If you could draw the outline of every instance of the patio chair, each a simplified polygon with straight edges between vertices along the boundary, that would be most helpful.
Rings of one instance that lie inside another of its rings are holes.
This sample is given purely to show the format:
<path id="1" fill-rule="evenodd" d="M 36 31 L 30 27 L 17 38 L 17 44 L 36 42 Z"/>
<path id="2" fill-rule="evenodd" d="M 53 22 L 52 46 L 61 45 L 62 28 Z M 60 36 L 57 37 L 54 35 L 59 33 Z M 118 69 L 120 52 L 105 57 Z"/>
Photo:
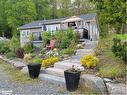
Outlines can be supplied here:
<path id="1" fill-rule="evenodd" d="M 47 51 L 48 50 L 52 49 L 51 50 L 54 48 L 55 44 L 55 40 L 53 38 L 51 41 L 50 39 L 50 44 L 47 46 L 46 47 Z"/>

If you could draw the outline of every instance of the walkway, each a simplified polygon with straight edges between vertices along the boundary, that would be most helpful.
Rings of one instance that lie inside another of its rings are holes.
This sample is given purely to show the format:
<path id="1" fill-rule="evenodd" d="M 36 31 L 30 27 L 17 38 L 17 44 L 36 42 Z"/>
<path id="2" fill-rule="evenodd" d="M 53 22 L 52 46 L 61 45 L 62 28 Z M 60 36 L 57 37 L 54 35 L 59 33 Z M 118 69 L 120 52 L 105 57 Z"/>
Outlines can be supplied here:
<path id="1" fill-rule="evenodd" d="M 83 65 L 82 67 L 80 63 L 80 58 L 84 56 L 85 55 L 89 54 L 93 54 L 94 52 L 94 50 L 96 46 L 97 42 L 93 41 L 86 41 L 85 44 L 85 48 L 83 49 L 78 49 L 76 53 L 76 55 L 72 56 L 70 59 L 55 63 L 54 66 L 54 67 L 49 68 L 42 70 L 42 74 L 41 72 L 40 77 L 42 80 L 47 80 L 52 82 L 56 82 L 54 83 L 57 84 L 55 83 L 65 85 L 64 71 L 71 68 L 72 66 L 73 65 L 74 65 L 80 69 L 82 72 L 84 69 Z"/>

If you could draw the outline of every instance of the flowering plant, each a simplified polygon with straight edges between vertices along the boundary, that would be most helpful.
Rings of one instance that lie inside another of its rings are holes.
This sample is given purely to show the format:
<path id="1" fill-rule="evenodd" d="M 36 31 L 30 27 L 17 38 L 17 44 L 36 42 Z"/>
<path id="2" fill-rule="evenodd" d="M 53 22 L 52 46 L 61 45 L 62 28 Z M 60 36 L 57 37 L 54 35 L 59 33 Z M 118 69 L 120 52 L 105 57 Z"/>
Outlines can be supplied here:
<path id="1" fill-rule="evenodd" d="M 77 67 L 79 66 L 72 65 L 71 69 L 69 70 L 72 72 L 77 72 L 81 70 Z"/>
<path id="2" fill-rule="evenodd" d="M 95 57 L 91 55 L 87 55 L 85 56 L 80 59 L 80 63 L 84 66 L 86 66 L 88 68 L 96 67 L 99 62 L 99 60 Z"/>
<path id="3" fill-rule="evenodd" d="M 58 60 L 58 57 L 50 57 L 48 58 L 47 58 L 43 60 L 42 61 L 42 66 L 46 67 L 49 66 L 54 65 L 55 62 L 58 62 L 59 58 Z"/>

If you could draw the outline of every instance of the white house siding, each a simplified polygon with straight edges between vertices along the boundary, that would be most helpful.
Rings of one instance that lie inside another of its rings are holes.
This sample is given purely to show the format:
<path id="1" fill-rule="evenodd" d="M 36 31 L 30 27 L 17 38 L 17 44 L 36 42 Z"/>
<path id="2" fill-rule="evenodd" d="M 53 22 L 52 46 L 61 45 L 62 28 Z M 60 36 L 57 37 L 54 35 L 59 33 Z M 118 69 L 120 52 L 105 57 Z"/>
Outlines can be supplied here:
<path id="1" fill-rule="evenodd" d="M 38 32 L 42 32 L 42 29 L 40 28 L 36 29 L 32 29 L 20 30 L 20 39 L 21 47 L 24 46 L 28 41 L 29 43 L 28 35 L 31 33 Z"/>
<path id="2" fill-rule="evenodd" d="M 60 24 L 55 24 L 51 25 L 46 25 L 47 31 L 55 31 L 56 29 L 60 30 L 61 29 Z"/>

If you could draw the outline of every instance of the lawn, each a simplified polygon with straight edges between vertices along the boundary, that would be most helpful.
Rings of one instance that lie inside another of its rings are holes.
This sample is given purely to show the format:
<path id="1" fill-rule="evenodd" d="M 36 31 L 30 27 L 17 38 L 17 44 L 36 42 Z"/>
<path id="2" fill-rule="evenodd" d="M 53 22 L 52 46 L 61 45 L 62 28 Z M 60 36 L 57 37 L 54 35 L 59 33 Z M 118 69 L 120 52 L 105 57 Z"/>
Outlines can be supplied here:
<path id="1" fill-rule="evenodd" d="M 112 79 L 116 79 L 116 80 L 125 82 L 126 70 L 126 66 L 122 60 L 118 57 L 114 55 L 114 52 L 113 54 L 111 47 L 112 49 L 113 42 L 113 40 L 112 42 L 114 36 L 116 35 L 114 34 L 109 34 L 107 37 L 103 38 L 101 38 L 98 45 L 96 49 L 95 55 L 96 55 L 100 62 L 98 63 L 100 63 L 98 69 L 99 67 L 99 70 L 97 74 L 102 77 L 107 77 Z"/>

